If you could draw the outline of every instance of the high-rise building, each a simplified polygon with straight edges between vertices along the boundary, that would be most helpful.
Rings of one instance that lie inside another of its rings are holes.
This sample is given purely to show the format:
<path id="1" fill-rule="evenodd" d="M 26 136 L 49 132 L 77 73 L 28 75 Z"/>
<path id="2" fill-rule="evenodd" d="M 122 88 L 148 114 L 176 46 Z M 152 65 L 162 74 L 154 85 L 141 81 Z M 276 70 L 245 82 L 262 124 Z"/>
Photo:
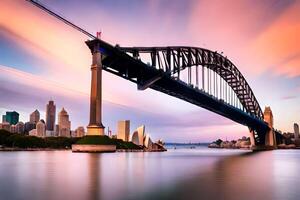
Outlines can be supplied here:
<path id="1" fill-rule="evenodd" d="M 294 134 L 295 140 L 298 140 L 299 138 L 299 125 L 296 123 L 294 123 Z"/>
<path id="2" fill-rule="evenodd" d="M 9 123 L 11 125 L 16 125 L 19 121 L 19 113 L 18 113 L 15 111 L 11 112 L 6 112 L 5 119 L 5 121 Z"/>
<path id="3" fill-rule="evenodd" d="M 22 122 L 18 122 L 16 125 L 16 133 L 22 134 L 23 132 L 24 134 L 25 126 L 23 122 Z"/>
<path id="4" fill-rule="evenodd" d="M 128 120 L 121 120 L 123 121 L 118 121 L 117 132 L 117 138 L 127 142 L 129 141 L 130 125 L 130 121 Z"/>
<path id="5" fill-rule="evenodd" d="M 52 130 L 54 130 L 55 120 L 56 111 L 56 107 L 53 100 L 50 100 L 46 107 L 46 130 L 54 131 Z"/>
<path id="6" fill-rule="evenodd" d="M 36 124 L 40 119 L 40 114 L 38 110 L 35 110 L 34 112 L 30 114 L 30 122 Z"/>
<path id="7" fill-rule="evenodd" d="M 68 137 L 70 137 L 71 122 L 69 120 L 69 116 L 65 109 L 63 107 L 62 110 L 59 112 L 58 117 L 59 132 L 59 136 Z"/>
<path id="8" fill-rule="evenodd" d="M 43 120 L 40 120 L 36 125 L 36 135 L 39 137 L 45 137 L 46 135 L 46 126 Z"/>

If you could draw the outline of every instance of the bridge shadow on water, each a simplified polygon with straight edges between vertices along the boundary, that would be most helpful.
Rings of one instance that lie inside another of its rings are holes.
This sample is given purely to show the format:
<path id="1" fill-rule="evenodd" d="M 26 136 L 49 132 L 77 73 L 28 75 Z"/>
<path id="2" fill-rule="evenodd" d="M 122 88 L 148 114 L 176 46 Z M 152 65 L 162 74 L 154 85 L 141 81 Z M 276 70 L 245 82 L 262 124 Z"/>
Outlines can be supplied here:
<path id="1" fill-rule="evenodd" d="M 239 199 L 265 199 L 263 200 L 273 199 L 272 194 L 272 155 L 271 150 L 267 152 L 247 152 L 239 155 L 227 156 L 218 160 L 207 169 L 203 170 L 199 169 L 199 172 L 195 174 L 192 178 L 189 178 L 181 182 L 171 184 L 163 188 L 158 189 L 133 199 L 210 199 L 228 199 L 232 200 Z"/>

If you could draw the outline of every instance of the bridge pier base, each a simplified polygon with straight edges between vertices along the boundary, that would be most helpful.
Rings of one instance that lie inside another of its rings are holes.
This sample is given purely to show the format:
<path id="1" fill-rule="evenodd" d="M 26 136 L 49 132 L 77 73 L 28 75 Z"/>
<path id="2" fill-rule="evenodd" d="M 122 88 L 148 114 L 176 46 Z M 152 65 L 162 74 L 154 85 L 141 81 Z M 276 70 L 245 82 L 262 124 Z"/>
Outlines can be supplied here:
<path id="1" fill-rule="evenodd" d="M 250 137 L 251 149 L 255 147 L 256 145 L 255 139 L 255 135 L 254 130 L 250 130 Z"/>
<path id="2" fill-rule="evenodd" d="M 104 128 L 105 128 L 102 123 L 102 64 L 101 53 L 100 53 L 98 45 L 97 44 L 92 52 L 92 61 L 91 70 L 92 74 L 91 79 L 91 83 L 90 104 L 90 117 L 89 124 L 87 127 L 87 135 L 104 135 Z"/>
<path id="3" fill-rule="evenodd" d="M 266 134 L 265 141 L 266 146 L 269 146 L 275 148 L 273 149 L 277 148 L 277 145 L 275 133 L 273 127 L 273 115 L 270 107 L 265 107 L 264 114 L 264 121 L 268 123 L 269 127 L 270 128 Z"/>
<path id="4" fill-rule="evenodd" d="M 256 139 L 255 136 L 255 131 L 251 129 L 250 130 L 250 135 L 251 149 L 256 151 L 263 150 L 273 150 L 277 148 L 277 145 L 275 133 L 273 127 L 273 115 L 270 107 L 266 107 L 264 113 L 264 121 L 268 124 L 269 128 L 262 133 L 260 132 L 256 135 Z"/>

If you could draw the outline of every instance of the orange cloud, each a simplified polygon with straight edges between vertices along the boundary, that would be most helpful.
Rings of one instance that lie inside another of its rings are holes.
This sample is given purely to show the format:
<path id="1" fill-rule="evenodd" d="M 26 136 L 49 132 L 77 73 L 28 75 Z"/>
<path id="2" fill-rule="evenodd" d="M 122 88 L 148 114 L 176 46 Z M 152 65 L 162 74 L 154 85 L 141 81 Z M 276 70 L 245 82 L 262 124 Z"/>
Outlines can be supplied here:
<path id="1" fill-rule="evenodd" d="M 48 66 L 40 66 L 47 74 L 48 78 L 70 86 L 74 85 L 78 79 L 83 79 L 88 84 L 90 60 L 90 53 L 84 42 L 87 38 L 60 22 L 56 19 L 43 12 L 26 1 L 16 0 L 18 1 L 2 0 L 0 3 L 1 10 L 0 21 L 0 27 L 10 33 L 16 36 L 14 38 L 20 47 L 30 52 L 48 63 Z M 78 85 L 83 91 L 87 89 L 87 84 Z M 74 76 L 65 76 L 68 74 L 72 74 Z"/>
<path id="2" fill-rule="evenodd" d="M 264 71 L 268 70 L 278 75 L 286 75 L 291 77 L 300 75 L 300 50 L 299 46 L 300 42 L 300 3 L 298 2 L 289 7 L 282 15 L 254 40 L 252 45 L 250 49 L 252 55 L 254 55 L 254 59 L 261 63 L 260 67 L 264 69 Z"/>

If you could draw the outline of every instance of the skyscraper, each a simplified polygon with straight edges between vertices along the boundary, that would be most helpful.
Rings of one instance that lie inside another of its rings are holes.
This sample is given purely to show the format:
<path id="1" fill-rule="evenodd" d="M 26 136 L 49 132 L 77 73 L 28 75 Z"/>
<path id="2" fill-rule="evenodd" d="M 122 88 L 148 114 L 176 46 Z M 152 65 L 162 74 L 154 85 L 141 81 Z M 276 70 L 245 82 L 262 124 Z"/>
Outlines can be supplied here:
<path id="1" fill-rule="evenodd" d="M 19 121 L 19 113 L 18 113 L 15 111 L 11 112 L 6 112 L 5 118 L 6 122 L 7 122 L 11 125 L 16 125 Z"/>
<path id="2" fill-rule="evenodd" d="M 46 130 L 54 131 L 52 130 L 54 130 L 55 120 L 56 111 L 56 107 L 53 100 L 50 100 L 46 107 Z"/>
<path id="3" fill-rule="evenodd" d="M 298 140 L 299 138 L 299 125 L 296 123 L 294 123 L 294 134 L 295 140 Z"/>
<path id="4" fill-rule="evenodd" d="M 71 122 L 69 120 L 69 116 L 65 109 L 63 107 L 62 110 L 59 112 L 58 117 L 59 132 L 59 136 L 68 137 L 70 137 Z"/>
<path id="5" fill-rule="evenodd" d="M 34 112 L 30 114 L 30 122 L 36 124 L 40 119 L 40 114 L 38 110 L 35 110 Z"/>
<path id="6" fill-rule="evenodd" d="M 130 125 L 130 121 L 128 120 L 121 120 L 123 121 L 118 121 L 117 137 L 118 139 L 122 139 L 122 140 L 127 142 L 129 141 Z"/>

